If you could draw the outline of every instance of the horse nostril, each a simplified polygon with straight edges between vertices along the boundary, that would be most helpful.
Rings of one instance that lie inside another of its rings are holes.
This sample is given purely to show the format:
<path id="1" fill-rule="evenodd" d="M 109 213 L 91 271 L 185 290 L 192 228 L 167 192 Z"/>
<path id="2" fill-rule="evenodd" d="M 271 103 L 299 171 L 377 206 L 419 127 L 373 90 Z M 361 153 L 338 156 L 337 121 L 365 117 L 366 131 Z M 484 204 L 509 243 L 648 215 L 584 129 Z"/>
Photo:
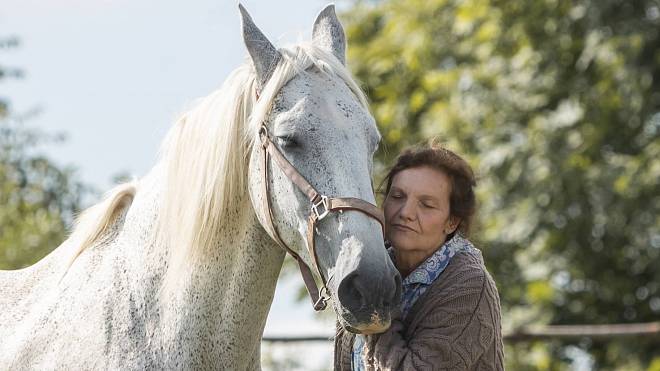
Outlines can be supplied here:
<path id="1" fill-rule="evenodd" d="M 345 308 L 357 309 L 362 308 L 365 304 L 365 298 L 359 283 L 357 272 L 353 272 L 345 277 L 339 285 L 337 293 L 339 301 Z"/>
<path id="2" fill-rule="evenodd" d="M 401 299 L 402 285 L 402 280 L 400 274 L 396 271 L 393 278 L 395 283 L 394 290 L 390 291 L 389 296 L 388 294 L 384 300 L 385 307 L 391 308 L 395 306 L 399 303 Z"/>
<path id="3" fill-rule="evenodd" d="M 358 310 L 370 308 L 378 310 L 394 308 L 400 301 L 402 286 L 401 276 L 396 272 L 391 276 L 391 280 L 383 279 L 362 280 L 363 276 L 359 276 L 358 272 L 352 272 L 343 279 L 338 288 L 337 293 L 338 299 L 342 306 L 350 310 Z"/>

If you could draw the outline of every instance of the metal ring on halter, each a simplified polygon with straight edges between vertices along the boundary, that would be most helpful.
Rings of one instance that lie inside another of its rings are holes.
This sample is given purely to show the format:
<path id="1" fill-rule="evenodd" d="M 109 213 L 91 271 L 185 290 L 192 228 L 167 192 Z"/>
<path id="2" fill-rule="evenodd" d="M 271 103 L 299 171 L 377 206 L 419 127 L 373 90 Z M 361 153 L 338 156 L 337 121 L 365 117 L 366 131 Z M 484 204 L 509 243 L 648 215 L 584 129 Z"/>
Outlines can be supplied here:
<path id="1" fill-rule="evenodd" d="M 316 202 L 312 202 L 312 204 L 311 209 L 315 216 L 316 220 L 320 220 L 327 216 L 329 212 L 328 198 L 324 195 L 319 196 L 321 197 L 320 201 Z M 323 212 L 319 214 L 319 206 L 323 205 Z"/>
<path id="2" fill-rule="evenodd" d="M 327 290 L 326 286 L 322 286 L 319 292 L 319 297 L 317 301 L 313 304 L 314 309 L 317 310 L 323 310 L 327 307 L 327 303 L 330 299 L 330 295 L 327 295 Z"/>
<path id="3" fill-rule="evenodd" d="M 334 277 L 334 271 L 329 277 L 325 284 L 320 288 L 319 293 L 319 297 L 317 301 L 313 303 L 314 310 L 323 310 L 327 307 L 327 303 L 331 298 L 328 287 L 327 287 Z"/>
<path id="4" fill-rule="evenodd" d="M 258 134 L 260 138 L 261 145 L 264 147 L 267 145 L 269 139 L 268 135 L 268 131 L 265 125 L 262 125 L 260 129 L 259 130 Z"/>

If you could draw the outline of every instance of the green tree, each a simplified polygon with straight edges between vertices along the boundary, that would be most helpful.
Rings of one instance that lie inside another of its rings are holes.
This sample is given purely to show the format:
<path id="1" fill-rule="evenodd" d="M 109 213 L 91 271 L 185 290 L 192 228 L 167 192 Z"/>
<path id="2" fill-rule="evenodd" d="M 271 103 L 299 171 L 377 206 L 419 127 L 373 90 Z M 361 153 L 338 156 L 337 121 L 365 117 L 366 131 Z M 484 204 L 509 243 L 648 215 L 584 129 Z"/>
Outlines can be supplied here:
<path id="1" fill-rule="evenodd" d="M 660 5 L 659 1 L 517 0 L 386 0 L 356 2 L 343 14 L 349 41 L 349 67 L 364 84 L 385 141 L 378 155 L 381 171 L 404 147 L 435 135 L 443 138 L 447 146 L 466 156 L 479 175 L 480 222 L 475 234 L 500 290 L 506 329 L 528 324 L 593 324 L 654 321 L 660 313 L 660 114 Z M 507 363 L 511 369 L 565 369 L 578 348 L 591 353 L 595 367 L 606 370 L 621 367 L 642 368 L 659 358 L 658 343 L 640 339 L 594 343 L 585 338 L 575 344 L 552 342 L 507 347 Z"/>
<path id="2" fill-rule="evenodd" d="M 67 229 L 72 223 L 74 213 L 80 209 L 81 199 L 89 189 L 76 180 L 72 169 L 59 167 L 38 151 L 40 145 L 48 142 L 57 143 L 63 139 L 59 136 L 48 135 L 24 126 L 25 118 L 13 113 L 7 97 L 0 97 L 0 269 L 17 269 L 33 264 L 59 245 L 65 239 Z M 23 76 L 20 69 L 0 68 L 0 81 L 6 78 Z M 0 39 L 0 52 L 19 46 L 16 38 Z"/>

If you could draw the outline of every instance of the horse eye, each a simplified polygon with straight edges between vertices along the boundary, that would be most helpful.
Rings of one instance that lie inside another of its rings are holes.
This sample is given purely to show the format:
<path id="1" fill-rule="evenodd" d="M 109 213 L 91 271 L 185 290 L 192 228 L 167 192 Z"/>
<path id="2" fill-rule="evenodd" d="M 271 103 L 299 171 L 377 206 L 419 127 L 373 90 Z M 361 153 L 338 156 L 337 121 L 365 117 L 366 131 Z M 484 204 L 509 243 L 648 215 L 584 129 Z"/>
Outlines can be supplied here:
<path id="1" fill-rule="evenodd" d="M 277 141 L 278 145 L 282 148 L 295 148 L 299 147 L 299 143 L 294 136 L 290 135 L 282 135 L 284 136 L 279 136 L 277 137 Z"/>

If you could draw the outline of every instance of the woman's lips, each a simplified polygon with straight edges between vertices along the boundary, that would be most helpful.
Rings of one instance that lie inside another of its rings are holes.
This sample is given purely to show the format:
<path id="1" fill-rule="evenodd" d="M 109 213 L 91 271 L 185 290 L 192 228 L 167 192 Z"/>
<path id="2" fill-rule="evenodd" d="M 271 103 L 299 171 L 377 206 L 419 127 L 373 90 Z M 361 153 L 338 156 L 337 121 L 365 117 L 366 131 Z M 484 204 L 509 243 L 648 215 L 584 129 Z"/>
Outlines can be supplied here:
<path id="1" fill-rule="evenodd" d="M 407 226 L 399 224 L 392 224 L 392 226 L 396 229 L 408 232 L 416 232 L 415 230 Z"/>

